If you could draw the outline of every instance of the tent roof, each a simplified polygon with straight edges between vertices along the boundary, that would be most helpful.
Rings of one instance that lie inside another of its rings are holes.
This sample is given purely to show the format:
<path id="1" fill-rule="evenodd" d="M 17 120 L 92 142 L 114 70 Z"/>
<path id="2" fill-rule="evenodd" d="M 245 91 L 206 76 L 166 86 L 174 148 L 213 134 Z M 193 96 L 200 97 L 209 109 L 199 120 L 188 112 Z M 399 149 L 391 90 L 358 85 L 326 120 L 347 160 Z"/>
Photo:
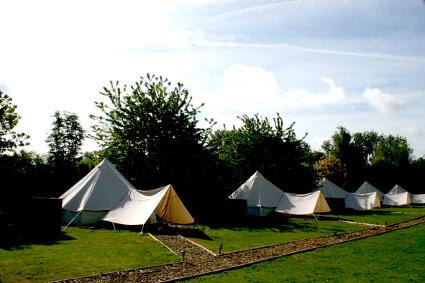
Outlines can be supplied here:
<path id="1" fill-rule="evenodd" d="M 316 213 L 325 212 L 329 212 L 330 209 L 321 191 L 317 191 L 312 193 L 304 194 L 296 194 L 288 193 L 284 192 L 280 201 L 278 205 L 275 210 L 276 212 L 283 213 L 299 215 L 311 214 Z"/>
<path id="2" fill-rule="evenodd" d="M 368 193 L 347 193 L 347 195 L 345 199 L 345 208 L 350 208 L 356 210 L 368 210 L 376 207 L 380 207 L 379 197 L 377 192 L 372 192 Z"/>
<path id="3" fill-rule="evenodd" d="M 383 200 L 383 204 L 387 205 L 396 206 L 400 206 L 410 204 L 411 202 L 410 194 L 406 191 L 407 192 L 395 193 L 391 193 L 385 194 Z"/>
<path id="4" fill-rule="evenodd" d="M 279 201 L 283 194 L 283 191 L 269 181 L 257 170 L 251 177 L 228 197 L 230 199 L 242 199 L 247 200 L 247 207 L 276 207 Z"/>
<path id="5" fill-rule="evenodd" d="M 316 190 L 320 190 L 322 191 L 325 198 L 345 198 L 345 197 L 347 194 L 347 192 L 329 180 L 325 178 L 324 178 L 320 181 L 319 186 Z"/>
<path id="6" fill-rule="evenodd" d="M 187 210 L 171 185 L 168 185 L 157 189 L 148 191 L 136 190 L 130 190 L 126 196 L 109 211 L 105 216 L 103 220 L 115 223 L 127 225 L 141 225 L 145 224 L 152 214 L 155 212 L 157 216 L 169 222 L 180 224 L 189 224 L 194 222 L 193 218 Z"/>
<path id="7" fill-rule="evenodd" d="M 384 194 L 379 190 L 366 181 L 354 192 L 358 194 L 365 193 L 377 192 L 378 196 L 380 201 L 382 201 L 383 197 Z"/>
<path id="8" fill-rule="evenodd" d="M 70 189 L 60 196 L 62 200 L 62 207 L 67 210 L 77 212 L 84 210 L 97 211 L 105 211 L 109 210 L 127 194 L 135 188 L 130 183 L 115 167 L 109 160 L 105 159 L 100 163 Z"/>
<path id="9" fill-rule="evenodd" d="M 406 190 L 402 187 L 397 184 L 387 193 L 390 194 L 397 194 L 407 192 L 407 190 Z"/>

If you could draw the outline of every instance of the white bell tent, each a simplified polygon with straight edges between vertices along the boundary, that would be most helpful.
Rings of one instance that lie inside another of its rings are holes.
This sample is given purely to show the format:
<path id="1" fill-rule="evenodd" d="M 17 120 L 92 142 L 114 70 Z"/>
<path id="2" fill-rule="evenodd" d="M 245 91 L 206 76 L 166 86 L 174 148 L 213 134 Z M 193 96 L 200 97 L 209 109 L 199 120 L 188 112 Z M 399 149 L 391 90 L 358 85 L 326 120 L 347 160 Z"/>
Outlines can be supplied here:
<path id="1" fill-rule="evenodd" d="M 317 213 L 330 212 L 330 209 L 321 191 L 317 191 L 312 193 L 304 194 L 296 194 L 288 193 L 284 192 L 279 203 L 276 208 L 275 211 L 279 213 L 298 215 L 304 215 Z"/>
<path id="2" fill-rule="evenodd" d="M 338 198 L 343 199 L 347 196 L 347 192 L 329 180 L 325 178 L 323 178 L 319 183 L 319 187 L 315 190 L 320 190 L 324 193 L 323 194 L 326 199 L 331 198 Z"/>
<path id="3" fill-rule="evenodd" d="M 402 187 L 397 184 L 386 194 L 396 194 L 408 192 L 407 190 L 406 190 Z"/>
<path id="4" fill-rule="evenodd" d="M 137 191 L 124 176 L 122 176 L 115 166 L 106 159 L 105 159 L 99 164 L 77 183 L 61 196 L 64 220 L 68 225 L 72 223 L 79 225 L 89 225 L 102 220 L 125 225 L 144 225 L 148 219 L 155 223 L 155 215 L 171 223 L 183 224 L 187 224 L 195 222 L 192 217 L 184 206 L 171 185 L 166 186 L 155 190 L 147 191 Z"/>
<path id="5" fill-rule="evenodd" d="M 105 159 L 100 163 L 70 189 L 60 196 L 62 200 L 62 207 L 64 211 L 64 222 L 68 223 L 73 222 L 74 224 L 85 225 L 92 224 L 102 219 L 106 214 L 110 210 L 125 196 L 131 191 L 136 189 L 130 183 L 115 167 L 108 159 Z"/>
<path id="6" fill-rule="evenodd" d="M 157 189 L 148 191 L 132 190 L 106 214 L 103 220 L 114 223 L 128 225 L 144 225 L 149 220 L 156 223 L 154 215 L 168 222 L 180 224 L 190 224 L 194 222 L 194 220 L 180 199 L 171 185 L 168 185 Z"/>
<path id="7" fill-rule="evenodd" d="M 360 194 L 366 193 L 377 192 L 379 200 L 380 201 L 382 201 L 383 197 L 384 194 L 379 190 L 366 181 L 355 191 L 355 193 Z"/>
<path id="8" fill-rule="evenodd" d="M 357 210 L 367 210 L 372 209 L 378 207 L 380 207 L 380 203 L 378 193 L 376 192 L 370 192 L 368 193 L 348 193 L 345 199 L 345 208 L 347 208 Z"/>
<path id="9" fill-rule="evenodd" d="M 228 199 L 239 199 L 247 201 L 247 215 L 262 216 L 271 214 L 278 204 L 283 194 L 283 191 L 266 179 L 260 172 L 256 171 L 251 177 L 228 197 Z"/>
<path id="10" fill-rule="evenodd" d="M 395 193 L 389 193 L 384 195 L 383 199 L 383 203 L 384 205 L 395 206 L 400 206 L 407 205 L 411 203 L 411 199 L 410 194 L 406 191 L 407 192 Z"/>

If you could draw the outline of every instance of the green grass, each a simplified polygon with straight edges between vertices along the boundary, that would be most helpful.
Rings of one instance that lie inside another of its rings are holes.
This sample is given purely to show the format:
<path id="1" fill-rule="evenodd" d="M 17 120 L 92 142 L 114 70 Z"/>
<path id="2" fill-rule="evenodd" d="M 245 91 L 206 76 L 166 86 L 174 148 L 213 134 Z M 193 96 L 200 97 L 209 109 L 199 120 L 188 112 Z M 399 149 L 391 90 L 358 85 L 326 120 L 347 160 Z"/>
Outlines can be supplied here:
<path id="1" fill-rule="evenodd" d="M 244 268 L 189 280 L 191 282 L 425 282 L 425 224 L 419 225 L 378 236 L 319 249 L 313 251 L 280 258 L 272 261 L 264 262 Z"/>
<path id="2" fill-rule="evenodd" d="M 135 232 L 125 231 L 114 231 L 99 229 L 94 230 L 74 227 L 70 227 L 65 232 L 63 239 L 52 243 L 42 244 L 25 244 L 6 249 L 0 248 L 0 282 L 42 282 L 90 275 L 121 270 L 150 266 L 179 261 L 180 259 L 166 248 L 146 234 L 141 235 Z"/>
<path id="3" fill-rule="evenodd" d="M 303 239 L 343 233 L 361 230 L 367 228 L 363 226 L 327 221 L 320 221 L 310 218 L 289 218 L 287 223 L 275 223 L 272 225 L 256 226 L 214 227 L 202 225 L 198 225 L 197 228 L 203 230 L 203 237 L 195 237 L 189 238 L 194 241 L 218 254 L 220 244 L 222 244 L 222 252 L 229 252 L 251 248 Z"/>
<path id="4" fill-rule="evenodd" d="M 419 217 L 425 216 L 425 206 L 411 207 L 393 207 L 379 208 L 367 211 L 361 212 L 350 211 L 343 213 L 332 213 L 327 216 L 329 216 L 341 219 L 357 222 L 374 224 L 385 225 L 389 225 L 405 221 Z"/>

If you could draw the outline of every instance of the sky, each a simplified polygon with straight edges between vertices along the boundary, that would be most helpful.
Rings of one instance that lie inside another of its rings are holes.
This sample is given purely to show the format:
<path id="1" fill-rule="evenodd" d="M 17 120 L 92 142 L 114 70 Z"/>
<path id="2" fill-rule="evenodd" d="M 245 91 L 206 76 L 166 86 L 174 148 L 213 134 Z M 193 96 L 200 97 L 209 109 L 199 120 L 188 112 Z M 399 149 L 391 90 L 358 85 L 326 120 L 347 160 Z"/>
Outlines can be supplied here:
<path id="1" fill-rule="evenodd" d="M 298 137 L 303 137 L 315 151 L 342 125 L 352 133 L 369 131 L 406 137 L 417 158 L 425 155 L 425 2 L 421 0 L 292 0 L 254 1 L 250 0 L 120 1 L 97 0 L 87 1 L 10 1 L 0 1 L 0 89 L 11 96 L 21 118 L 17 129 L 31 135 L 30 144 L 26 149 L 42 154 L 48 151 L 46 139 L 52 128 L 54 111 L 66 111 L 76 113 L 86 131 L 90 132 L 92 121 L 89 114 L 99 114 L 94 102 L 103 99 L 99 93 L 112 80 L 131 85 L 148 72 L 168 78 L 173 83 L 181 82 L 190 91 L 194 106 L 205 104 L 200 108 L 199 127 L 205 126 L 204 118 L 215 118 L 217 129 L 241 126 L 238 116 L 259 114 L 263 117 L 275 117 L 278 112 L 288 126 L 293 122 Z M 87 139 L 82 150 L 89 151 L 97 148 L 96 142 Z"/>

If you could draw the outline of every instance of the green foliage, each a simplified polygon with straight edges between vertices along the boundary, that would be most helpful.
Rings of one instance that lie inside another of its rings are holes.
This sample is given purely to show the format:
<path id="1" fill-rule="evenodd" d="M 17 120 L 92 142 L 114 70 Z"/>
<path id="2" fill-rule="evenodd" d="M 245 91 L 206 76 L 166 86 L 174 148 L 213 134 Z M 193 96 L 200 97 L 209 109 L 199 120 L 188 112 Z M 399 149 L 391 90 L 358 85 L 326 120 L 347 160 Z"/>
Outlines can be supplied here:
<path id="1" fill-rule="evenodd" d="M 317 182 L 325 178 L 341 186 L 341 185 L 345 183 L 347 171 L 346 172 L 346 167 L 342 164 L 341 160 L 337 158 L 331 154 L 327 154 L 327 155 L 318 161 L 313 164 L 313 167 L 316 172 L 317 179 L 316 180 Z"/>
<path id="2" fill-rule="evenodd" d="M 26 140 L 30 137 L 23 133 L 18 133 L 13 130 L 17 125 L 20 118 L 16 112 L 17 106 L 12 104 L 12 98 L 7 95 L 0 90 L 0 154 L 6 151 L 10 151 L 14 149 L 19 146 L 24 146 L 29 144 Z"/>
<path id="3" fill-rule="evenodd" d="M 52 129 L 46 141 L 48 143 L 49 151 L 47 161 L 51 171 L 50 176 L 51 194 L 58 197 L 63 192 L 71 187 L 82 175 L 86 168 L 81 168 L 78 163 L 80 159 L 80 153 L 85 132 L 80 123 L 77 115 L 73 113 L 55 111 L 53 118 Z"/>
<path id="4" fill-rule="evenodd" d="M 55 111 L 54 116 L 53 127 L 46 141 L 49 147 L 49 163 L 56 167 L 58 167 L 64 164 L 70 164 L 75 165 L 79 157 L 83 140 L 84 140 L 84 130 L 79 121 L 78 116 L 74 113 L 63 112 Z"/>
<path id="5" fill-rule="evenodd" d="M 102 148 L 102 154 L 110 159 L 137 188 L 144 189 L 152 189 L 172 183 L 182 198 L 191 200 L 202 195 L 201 189 L 206 190 L 205 181 L 209 166 L 208 154 L 204 149 L 204 144 L 210 129 L 202 129 L 197 127 L 199 107 L 195 108 L 191 103 L 191 97 L 187 89 L 179 82 L 173 88 L 167 79 L 147 74 L 146 78 L 142 77 L 131 86 L 122 85 L 118 82 L 111 83 L 109 87 L 105 87 L 101 93 L 105 101 L 95 103 L 101 115 L 90 115 L 96 124 L 93 128 L 95 138 Z"/>
<path id="6" fill-rule="evenodd" d="M 266 118 L 262 118 L 257 114 L 252 117 L 245 115 L 239 118 L 243 123 L 241 127 L 230 130 L 219 130 L 213 133 L 210 138 L 208 143 L 208 147 L 223 164 L 228 167 L 232 174 L 232 181 L 229 183 L 228 192 L 233 190 L 257 170 L 263 174 L 272 182 L 288 191 L 311 191 L 313 179 L 311 167 L 309 163 L 310 149 L 303 139 L 297 139 L 292 123 L 288 127 L 284 127 L 283 120 L 278 113 L 272 123 Z"/>
<path id="7" fill-rule="evenodd" d="M 371 165 L 376 165 L 380 163 L 396 167 L 404 167 L 408 166 L 411 160 L 411 156 L 413 151 L 408 144 L 406 138 L 398 136 L 390 135 L 381 139 L 377 144 L 376 149 L 373 156 L 371 160 Z"/>

